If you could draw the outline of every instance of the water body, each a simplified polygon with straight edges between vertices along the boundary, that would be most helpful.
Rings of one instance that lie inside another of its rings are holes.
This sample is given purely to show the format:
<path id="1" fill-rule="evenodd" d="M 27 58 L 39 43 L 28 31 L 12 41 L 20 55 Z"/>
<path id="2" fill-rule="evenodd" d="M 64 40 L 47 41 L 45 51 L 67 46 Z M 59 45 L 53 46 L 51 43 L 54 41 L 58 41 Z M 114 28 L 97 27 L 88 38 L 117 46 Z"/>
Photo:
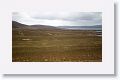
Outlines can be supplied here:
<path id="1" fill-rule="evenodd" d="M 92 30 L 96 31 L 96 36 L 102 36 L 102 25 L 96 25 L 94 26 L 62 26 L 61 28 L 72 30 Z"/>
<path id="2" fill-rule="evenodd" d="M 102 25 L 94 25 L 92 26 L 60 26 L 60 28 L 68 29 L 77 30 L 102 30 Z"/>
<path id="3" fill-rule="evenodd" d="M 65 29 L 77 30 L 95 30 L 100 31 L 101 30 L 102 32 L 102 29 L 100 28 L 67 28 Z"/>

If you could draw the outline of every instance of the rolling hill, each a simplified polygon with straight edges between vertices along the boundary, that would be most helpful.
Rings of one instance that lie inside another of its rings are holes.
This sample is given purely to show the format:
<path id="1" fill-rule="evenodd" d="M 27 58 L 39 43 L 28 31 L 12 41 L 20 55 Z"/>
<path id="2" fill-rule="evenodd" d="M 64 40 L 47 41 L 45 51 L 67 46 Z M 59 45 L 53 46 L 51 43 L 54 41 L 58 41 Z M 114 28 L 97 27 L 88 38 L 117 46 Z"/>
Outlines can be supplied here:
<path id="1" fill-rule="evenodd" d="M 30 29 L 34 29 L 47 30 L 61 30 L 61 29 L 53 26 L 43 25 L 28 25 L 22 24 L 18 22 L 14 21 L 12 21 L 12 28 L 23 28 Z"/>

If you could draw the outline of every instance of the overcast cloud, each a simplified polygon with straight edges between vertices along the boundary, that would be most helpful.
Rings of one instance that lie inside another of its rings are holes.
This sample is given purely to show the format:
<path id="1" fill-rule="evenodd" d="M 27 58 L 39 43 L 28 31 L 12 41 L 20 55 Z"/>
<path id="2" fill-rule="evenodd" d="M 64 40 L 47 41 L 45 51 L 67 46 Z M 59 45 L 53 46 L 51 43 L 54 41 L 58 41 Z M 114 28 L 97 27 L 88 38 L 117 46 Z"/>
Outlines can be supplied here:
<path id="1" fill-rule="evenodd" d="M 13 21 L 16 21 L 24 24 L 31 25 L 37 25 L 39 24 L 44 25 L 59 26 L 88 26 L 97 25 L 101 25 L 102 23 L 102 13 L 100 12 L 54 12 L 56 13 L 52 12 L 43 12 L 45 13 L 39 12 L 27 12 L 29 13 L 23 12 L 14 12 L 12 16 Z"/>

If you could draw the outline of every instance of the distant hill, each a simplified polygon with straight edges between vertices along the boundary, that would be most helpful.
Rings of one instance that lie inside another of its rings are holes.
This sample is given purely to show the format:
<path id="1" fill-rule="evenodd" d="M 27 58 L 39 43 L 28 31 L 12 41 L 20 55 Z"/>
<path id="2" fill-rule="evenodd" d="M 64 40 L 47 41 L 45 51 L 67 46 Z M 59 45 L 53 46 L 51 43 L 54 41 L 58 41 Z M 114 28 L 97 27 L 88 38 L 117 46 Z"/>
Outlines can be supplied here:
<path id="1" fill-rule="evenodd" d="M 34 29 L 47 30 L 62 30 L 66 29 L 73 30 L 102 30 L 102 25 L 86 26 L 61 26 L 57 27 L 46 25 L 28 25 L 22 24 L 18 22 L 14 21 L 12 21 L 12 28 L 16 29 L 17 28 L 30 29 Z"/>
<path id="2" fill-rule="evenodd" d="M 18 22 L 14 21 L 12 21 L 12 28 L 23 28 L 30 29 L 34 29 L 47 30 L 61 30 L 61 29 L 53 26 L 43 25 L 28 25 L 22 24 Z"/>
<path id="3" fill-rule="evenodd" d="M 34 29 L 47 30 L 57 30 L 61 29 L 53 26 L 43 25 L 31 25 L 27 27 L 30 29 Z"/>
<path id="4" fill-rule="evenodd" d="M 12 21 L 12 28 L 22 28 L 26 26 L 27 26 L 27 25 L 19 23 L 15 21 Z"/>

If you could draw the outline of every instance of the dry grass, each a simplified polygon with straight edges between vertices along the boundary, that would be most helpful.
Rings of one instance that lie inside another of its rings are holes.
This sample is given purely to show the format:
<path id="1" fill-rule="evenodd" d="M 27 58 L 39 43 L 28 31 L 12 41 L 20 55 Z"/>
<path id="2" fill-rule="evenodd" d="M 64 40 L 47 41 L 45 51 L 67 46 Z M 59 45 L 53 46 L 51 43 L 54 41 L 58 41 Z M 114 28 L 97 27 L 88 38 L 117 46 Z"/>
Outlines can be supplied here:
<path id="1" fill-rule="evenodd" d="M 22 29 L 13 29 L 13 45 L 12 50 L 13 48 L 12 57 L 12 61 L 15 62 L 101 62 L 102 60 L 102 37 L 98 36 L 96 36 L 96 32 L 94 31 L 89 31 L 71 30 L 40 30 Z"/>

